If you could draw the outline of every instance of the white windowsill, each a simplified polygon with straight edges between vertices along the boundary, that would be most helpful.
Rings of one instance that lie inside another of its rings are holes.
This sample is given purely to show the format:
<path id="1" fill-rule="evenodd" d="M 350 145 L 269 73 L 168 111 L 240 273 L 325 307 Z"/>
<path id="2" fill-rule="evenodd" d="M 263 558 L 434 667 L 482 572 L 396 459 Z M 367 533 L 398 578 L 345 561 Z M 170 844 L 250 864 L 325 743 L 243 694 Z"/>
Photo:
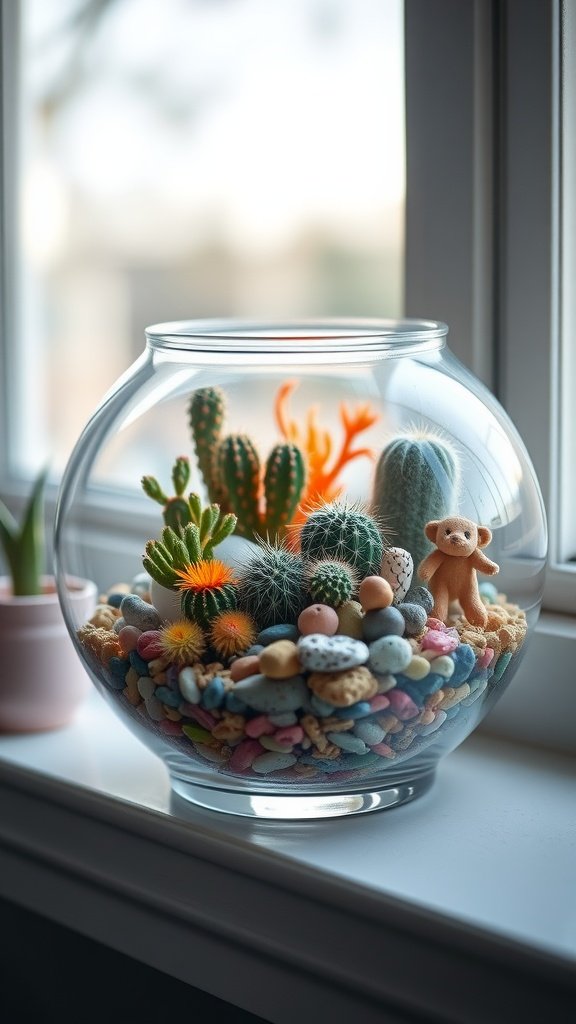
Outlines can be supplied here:
<path id="1" fill-rule="evenodd" d="M 51 733 L 0 738 L 0 895 L 279 1024 L 317 1004 L 331 1021 L 403 1021 L 406 1010 L 480 1022 L 508 1020 L 510 998 L 524 1021 L 540 1019 L 538 1006 L 576 991 L 576 855 L 575 759 L 476 735 L 444 761 L 432 792 L 410 805 L 358 818 L 310 823 L 255 822 L 195 809 L 171 799 L 165 767 L 126 730 L 94 691 L 71 727 Z"/>

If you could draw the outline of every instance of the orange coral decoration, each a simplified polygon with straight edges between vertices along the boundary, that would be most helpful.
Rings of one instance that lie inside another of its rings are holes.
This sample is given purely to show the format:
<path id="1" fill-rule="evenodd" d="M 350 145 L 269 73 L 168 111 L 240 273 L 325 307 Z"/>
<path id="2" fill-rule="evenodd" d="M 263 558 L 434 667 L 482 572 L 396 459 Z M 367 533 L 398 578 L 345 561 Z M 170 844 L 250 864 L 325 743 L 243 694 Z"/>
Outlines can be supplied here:
<path id="1" fill-rule="evenodd" d="M 371 427 L 380 417 L 367 403 L 360 404 L 351 411 L 344 402 L 340 403 L 339 412 L 344 435 L 340 448 L 329 465 L 334 448 L 330 432 L 320 428 L 317 422 L 317 407 L 311 407 L 307 413 L 305 427 L 301 427 L 288 415 L 287 404 L 290 396 L 297 386 L 297 382 L 291 379 L 280 386 L 275 399 L 274 410 L 277 426 L 284 437 L 302 450 L 307 463 L 307 480 L 297 513 L 293 519 L 292 525 L 297 526 L 303 523 L 311 508 L 336 500 L 342 492 L 342 487 L 338 485 L 338 478 L 345 465 L 358 457 L 374 458 L 374 452 L 369 447 L 353 448 L 356 436 Z"/>

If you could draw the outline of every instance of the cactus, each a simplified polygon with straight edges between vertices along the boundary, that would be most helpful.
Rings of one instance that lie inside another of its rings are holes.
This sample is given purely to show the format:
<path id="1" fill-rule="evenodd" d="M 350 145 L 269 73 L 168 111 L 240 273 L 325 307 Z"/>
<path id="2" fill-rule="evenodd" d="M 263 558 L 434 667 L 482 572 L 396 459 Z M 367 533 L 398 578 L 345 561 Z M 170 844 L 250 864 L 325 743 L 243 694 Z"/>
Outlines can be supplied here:
<path id="1" fill-rule="evenodd" d="M 189 421 L 199 468 L 205 484 L 210 501 L 218 503 L 224 513 L 230 510 L 226 502 L 226 496 L 219 479 L 217 463 L 217 451 L 221 438 L 221 434 L 226 408 L 224 391 L 218 387 L 198 388 L 191 396 L 188 408 Z"/>
<path id="2" fill-rule="evenodd" d="M 415 432 L 396 437 L 384 448 L 377 463 L 373 494 L 372 510 L 384 522 L 394 544 L 405 549 L 411 554 L 416 568 L 433 548 L 424 533 L 424 527 L 429 520 L 440 519 L 454 512 L 459 471 L 456 453 L 448 443 L 432 432 Z"/>
<path id="3" fill-rule="evenodd" d="M 236 582 L 232 570 L 222 562 L 216 559 L 201 560 L 195 564 L 190 564 L 184 569 L 176 571 L 179 581 L 177 585 L 181 590 L 181 607 L 183 615 L 205 628 L 222 612 L 236 609 L 237 604 L 236 591 Z"/>
<path id="4" fill-rule="evenodd" d="M 151 540 L 147 542 L 143 559 L 143 569 L 157 582 L 167 588 L 174 589 L 178 583 L 178 572 L 201 561 L 208 561 L 213 558 L 214 548 L 233 532 L 236 524 L 236 517 L 230 513 L 222 516 L 217 503 L 202 509 L 198 495 L 190 494 L 187 505 L 192 521 L 176 530 L 167 525 L 162 532 L 161 540 Z"/>
<path id="5" fill-rule="evenodd" d="M 238 607 L 253 617 L 260 629 L 282 623 L 295 623 L 306 602 L 304 567 L 301 557 L 290 551 L 282 544 L 272 544 L 261 540 L 259 549 L 244 565 L 238 575 Z"/>
<path id="6" fill-rule="evenodd" d="M 352 597 L 357 587 L 357 574 L 346 562 L 326 559 L 318 561 L 307 568 L 306 574 L 308 591 L 313 600 L 336 608 Z"/>
<path id="7" fill-rule="evenodd" d="M 282 536 L 295 515 L 305 484 L 305 462 L 300 448 L 291 442 L 276 445 L 270 453 L 263 468 L 255 445 L 246 434 L 233 434 L 223 437 L 221 433 L 225 409 L 224 394 L 220 388 L 200 388 L 193 393 L 189 405 L 189 420 L 200 471 L 203 477 L 211 500 L 217 502 L 223 510 L 233 512 L 237 517 L 237 534 L 250 539 Z"/>
<path id="8" fill-rule="evenodd" d="M 375 519 L 355 505 L 349 505 L 343 502 L 334 502 L 311 513 L 302 528 L 300 536 L 302 556 L 306 561 L 324 559 L 331 559 L 348 562 L 361 578 L 379 573 L 384 547 L 383 540 Z"/>
<path id="9" fill-rule="evenodd" d="M 176 493 L 174 497 L 167 496 L 156 479 L 151 476 L 144 476 L 141 481 L 142 488 L 147 495 L 163 507 L 163 516 L 165 524 L 175 529 L 185 526 L 191 521 L 190 512 L 187 501 L 183 496 L 190 478 L 190 466 L 188 458 L 180 455 L 175 461 L 172 471 L 172 481 Z"/>
<path id="10" fill-rule="evenodd" d="M 291 522 L 297 508 L 304 486 L 306 474 L 304 460 L 301 450 L 293 443 L 282 443 L 275 446 L 268 456 L 264 481 L 265 505 L 264 528 L 270 536 L 281 535 L 282 530 Z"/>
<path id="11" fill-rule="evenodd" d="M 259 498 L 260 484 L 260 461 L 256 448 L 247 435 L 230 435 L 221 442 L 218 451 L 218 471 L 231 508 L 238 518 L 237 532 L 242 536 L 252 539 L 260 533 Z"/>

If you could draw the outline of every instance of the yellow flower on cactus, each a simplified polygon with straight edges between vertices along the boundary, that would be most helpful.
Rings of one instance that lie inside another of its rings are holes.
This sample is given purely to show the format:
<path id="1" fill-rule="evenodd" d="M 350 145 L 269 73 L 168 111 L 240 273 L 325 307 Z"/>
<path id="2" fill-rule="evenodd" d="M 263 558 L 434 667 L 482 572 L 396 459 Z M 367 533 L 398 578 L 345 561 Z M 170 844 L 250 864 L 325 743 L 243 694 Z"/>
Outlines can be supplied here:
<path id="1" fill-rule="evenodd" d="M 256 637 L 256 626 L 250 616 L 243 612 L 235 610 L 228 610 L 220 613 L 211 623 L 210 636 L 210 642 L 220 656 L 227 658 L 240 653 L 244 651 L 253 644 Z"/>
<path id="2" fill-rule="evenodd" d="M 164 655 L 169 658 L 171 662 L 181 666 L 193 663 L 202 655 L 206 646 L 206 641 L 201 627 L 195 622 L 183 619 L 163 627 L 160 631 L 161 635 L 160 642 Z"/>
<path id="3" fill-rule="evenodd" d="M 187 566 L 184 570 L 176 569 L 176 574 L 180 578 L 176 585 L 179 589 L 200 592 L 206 590 L 214 590 L 228 584 L 232 584 L 236 582 L 232 569 L 220 560 L 216 559 L 202 560 Z"/>

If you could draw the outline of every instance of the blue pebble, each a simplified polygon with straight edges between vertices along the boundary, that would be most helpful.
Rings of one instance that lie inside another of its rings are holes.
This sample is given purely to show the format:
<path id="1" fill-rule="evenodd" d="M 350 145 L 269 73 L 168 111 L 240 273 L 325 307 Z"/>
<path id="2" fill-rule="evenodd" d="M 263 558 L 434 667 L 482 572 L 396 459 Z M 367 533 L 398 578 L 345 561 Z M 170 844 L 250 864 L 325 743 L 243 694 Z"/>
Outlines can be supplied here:
<path id="1" fill-rule="evenodd" d="M 439 674 L 430 672 L 426 677 L 420 680 L 413 680 L 405 676 L 400 674 L 396 676 L 397 686 L 405 692 L 407 692 L 414 700 L 413 693 L 418 694 L 420 698 L 428 696 L 436 692 L 444 686 L 447 682 L 446 678 Z M 451 679 L 449 683 L 451 686 Z"/>
<path id="2" fill-rule="evenodd" d="M 135 626 L 143 631 L 154 630 L 159 629 L 161 625 L 161 618 L 157 611 L 151 604 L 134 594 L 124 595 L 120 606 L 120 610 L 126 623 Z"/>
<path id="3" fill-rule="evenodd" d="M 455 717 L 459 714 L 461 707 L 461 702 L 449 709 L 445 712 L 447 721 Z"/>
<path id="4" fill-rule="evenodd" d="M 335 716 L 342 719 L 357 719 L 365 717 L 373 712 L 369 703 L 365 701 L 361 701 L 348 707 L 343 708 L 339 708 L 336 710 L 332 709 Z"/>
<path id="5" fill-rule="evenodd" d="M 496 664 L 493 675 L 495 680 L 499 680 L 502 676 L 510 661 L 512 657 L 512 652 L 507 652 L 500 655 Z"/>
<path id="6" fill-rule="evenodd" d="M 403 615 L 397 608 L 391 606 L 387 608 L 369 611 L 365 614 L 362 620 L 362 632 L 364 640 L 368 643 L 379 639 L 385 636 L 392 635 L 403 636 L 405 628 L 405 621 Z"/>
<path id="7" fill-rule="evenodd" d="M 369 749 L 364 741 L 359 737 L 351 733 L 345 732 L 327 732 L 327 739 L 335 745 L 346 752 L 361 755 L 367 754 Z"/>
<path id="8" fill-rule="evenodd" d="M 156 688 L 154 695 L 161 703 L 173 708 L 177 708 L 180 704 L 182 699 L 179 693 L 175 692 L 170 687 L 163 685 Z"/>
<path id="9" fill-rule="evenodd" d="M 117 656 L 113 656 L 110 660 L 108 664 L 109 671 L 115 679 L 121 679 L 124 686 L 125 677 L 130 667 L 130 663 L 128 659 L 121 658 Z"/>
<path id="10" fill-rule="evenodd" d="M 489 603 L 497 603 L 498 591 L 495 585 L 487 580 L 479 583 L 478 589 L 481 597 L 485 598 Z"/>
<path id="11" fill-rule="evenodd" d="M 321 717 L 329 717 L 335 713 L 335 706 L 325 701 L 313 694 L 310 696 L 309 703 L 310 707 L 313 712 Z"/>
<path id="12" fill-rule="evenodd" d="M 455 667 L 454 672 L 449 681 L 451 687 L 456 688 L 467 679 L 476 663 L 476 657 L 474 651 L 470 645 L 466 644 L 461 644 L 449 655 L 454 662 Z"/>
<path id="13" fill-rule="evenodd" d="M 369 645 L 369 667 L 375 672 L 382 675 L 402 672 L 409 664 L 413 656 L 413 652 L 409 642 L 400 635 L 391 634 L 379 638 Z"/>
<path id="14" fill-rule="evenodd" d="M 148 664 L 138 653 L 135 649 L 129 653 L 129 658 L 130 664 L 140 676 L 145 676 L 149 675 Z"/>
<path id="15" fill-rule="evenodd" d="M 358 768 L 365 768 L 373 764 L 382 763 L 382 757 L 378 754 L 370 751 L 363 755 L 355 754 L 347 754 L 342 758 L 341 767 L 344 770 L 352 770 Z"/>
<path id="16" fill-rule="evenodd" d="M 226 692 L 224 682 L 221 677 L 217 676 L 210 680 L 203 692 L 201 703 L 207 709 L 212 709 L 219 708 L 224 701 Z"/>
<path id="17" fill-rule="evenodd" d="M 468 682 L 473 693 L 482 684 L 487 682 L 489 675 L 489 668 L 478 668 L 468 677 Z"/>
<path id="18" fill-rule="evenodd" d="M 263 646 L 267 646 L 274 642 L 281 640 L 285 640 L 296 641 L 300 635 L 297 626 L 287 623 L 270 626 L 264 629 L 258 634 L 256 642 Z"/>
<path id="19" fill-rule="evenodd" d="M 107 595 L 107 604 L 112 607 L 119 609 L 123 599 L 126 595 L 121 592 L 112 592 Z"/>
<path id="20" fill-rule="evenodd" d="M 245 651 L 245 656 L 249 656 L 256 655 L 260 654 L 264 648 L 264 644 L 254 644 Z"/>
<path id="21" fill-rule="evenodd" d="M 247 705 L 231 691 L 226 694 L 225 701 L 225 708 L 232 713 L 243 714 L 247 711 Z"/>

